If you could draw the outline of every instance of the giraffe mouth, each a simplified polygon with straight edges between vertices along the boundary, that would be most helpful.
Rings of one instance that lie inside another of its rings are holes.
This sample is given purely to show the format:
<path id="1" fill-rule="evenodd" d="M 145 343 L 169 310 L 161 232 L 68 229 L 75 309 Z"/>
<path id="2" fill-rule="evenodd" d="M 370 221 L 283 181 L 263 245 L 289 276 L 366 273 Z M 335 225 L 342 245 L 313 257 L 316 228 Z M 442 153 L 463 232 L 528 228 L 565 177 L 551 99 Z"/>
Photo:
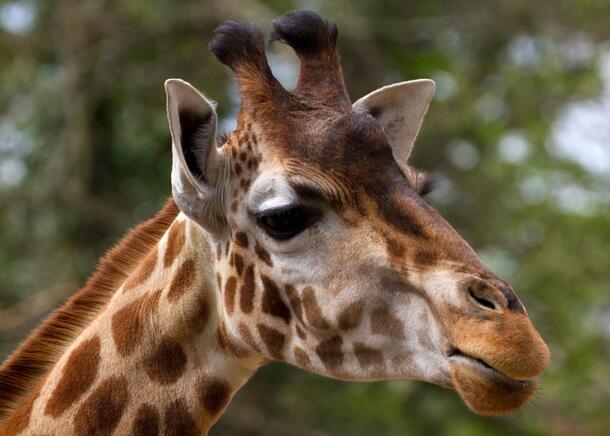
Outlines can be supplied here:
<path id="1" fill-rule="evenodd" d="M 453 363 L 466 365 L 471 368 L 484 377 L 493 382 L 498 382 L 510 385 L 515 388 L 528 388 L 531 384 L 535 384 L 535 380 L 533 379 L 526 380 L 514 378 L 492 366 L 482 359 L 474 356 L 469 355 L 456 348 L 451 348 L 447 354 L 450 362 Z"/>
<path id="2" fill-rule="evenodd" d="M 537 387 L 537 381 L 536 377 L 529 379 L 516 379 L 495 368 L 482 359 L 467 354 L 456 348 L 451 348 L 447 354 L 451 369 L 451 380 L 454 388 L 468 407 L 474 412 L 481 415 L 501 415 L 515 410 L 524 405 L 535 392 Z"/>

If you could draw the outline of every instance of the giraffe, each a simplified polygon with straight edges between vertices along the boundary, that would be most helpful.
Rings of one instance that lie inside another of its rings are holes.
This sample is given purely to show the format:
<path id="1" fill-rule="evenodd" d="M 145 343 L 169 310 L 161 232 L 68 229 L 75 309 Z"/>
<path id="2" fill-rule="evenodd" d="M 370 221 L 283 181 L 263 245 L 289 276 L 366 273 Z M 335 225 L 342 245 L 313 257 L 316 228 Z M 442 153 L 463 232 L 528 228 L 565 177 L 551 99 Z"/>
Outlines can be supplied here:
<path id="1" fill-rule="evenodd" d="M 455 390 L 473 412 L 493 416 L 517 409 L 530 398 L 551 355 L 512 288 L 487 269 L 473 250 L 423 197 L 430 189 L 429 176 L 406 163 L 434 92 L 432 80 L 415 80 L 382 87 L 351 104 L 344 84 L 337 47 L 338 27 L 312 11 L 293 11 L 273 21 L 270 40 L 284 42 L 295 50 L 301 66 L 296 88 L 288 92 L 274 77 L 266 59 L 264 34 L 254 25 L 229 21 L 216 28 L 208 48 L 235 73 L 242 101 L 236 130 L 219 143 L 215 104 L 187 82 L 173 78 L 165 82 L 168 120 L 172 141 L 172 196 L 156 217 L 132 230 L 101 262 L 88 283 L 45 321 L 0 367 L 0 434 L 90 434 L 185 435 L 206 434 L 225 409 L 236 391 L 263 365 L 273 360 L 286 362 L 316 374 L 351 381 L 410 379 L 426 381 Z"/>

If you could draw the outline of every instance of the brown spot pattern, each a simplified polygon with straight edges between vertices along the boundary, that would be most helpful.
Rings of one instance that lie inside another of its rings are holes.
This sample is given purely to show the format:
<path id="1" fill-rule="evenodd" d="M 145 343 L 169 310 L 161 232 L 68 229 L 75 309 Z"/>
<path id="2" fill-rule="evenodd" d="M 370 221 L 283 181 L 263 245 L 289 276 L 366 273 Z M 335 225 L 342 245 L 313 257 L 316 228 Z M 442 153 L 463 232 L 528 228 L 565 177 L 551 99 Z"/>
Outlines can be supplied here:
<path id="1" fill-rule="evenodd" d="M 244 268 L 244 262 L 242 256 L 236 253 L 234 255 L 234 265 L 237 272 L 240 277 L 242 273 Z"/>
<path id="2" fill-rule="evenodd" d="M 355 328 L 360 324 L 362 319 L 365 302 L 364 300 L 359 300 L 349 304 L 346 308 L 341 311 L 338 317 L 338 325 L 341 330 L 349 330 Z"/>
<path id="3" fill-rule="evenodd" d="M 273 263 L 268 252 L 260 245 L 257 240 L 255 247 L 255 252 L 258 258 L 266 264 L 271 267 L 273 266 Z"/>
<path id="4" fill-rule="evenodd" d="M 276 317 L 283 319 L 288 324 L 291 319 L 291 314 L 289 309 L 281 298 L 279 290 L 275 283 L 268 277 L 264 275 L 261 275 L 261 279 L 263 284 L 264 290 L 262 305 L 262 311 Z"/>
<path id="5" fill-rule="evenodd" d="M 285 285 L 286 294 L 288 299 L 289 304 L 292 310 L 295 314 L 298 319 L 303 323 L 302 304 L 299 296 L 297 291 L 295 287 L 291 285 Z"/>
<path id="6" fill-rule="evenodd" d="M 177 221 L 170 227 L 168 234 L 166 246 L 164 256 L 164 267 L 166 268 L 172 265 L 174 261 L 179 254 L 183 247 L 185 242 L 185 220 Z"/>
<path id="7" fill-rule="evenodd" d="M 265 344 L 271 356 L 277 360 L 281 360 L 283 356 L 283 350 L 285 339 L 285 335 L 279 331 L 275 329 L 259 323 L 257 326 L 258 331 L 261 338 Z"/>
<path id="8" fill-rule="evenodd" d="M 309 357 L 305 351 L 301 348 L 299 347 L 295 347 L 294 350 L 294 354 L 296 362 L 300 367 L 306 368 L 310 367 L 310 361 Z"/>
<path id="9" fill-rule="evenodd" d="M 174 383 L 182 376 L 186 366 L 187 359 L 182 346 L 172 339 L 165 337 L 161 341 L 154 353 L 144 361 L 144 370 L 150 379 L 162 385 L 166 385 Z"/>
<path id="10" fill-rule="evenodd" d="M 234 240 L 237 245 L 243 248 L 248 248 L 248 239 L 247 235 L 243 232 L 236 232 Z"/>
<path id="11" fill-rule="evenodd" d="M 216 416 L 226 407 L 229 402 L 231 394 L 231 388 L 227 382 L 219 378 L 211 376 L 202 376 L 199 380 L 196 388 L 199 401 L 202 407 L 212 416 Z"/>
<path id="12" fill-rule="evenodd" d="M 316 351 L 321 361 L 328 370 L 332 372 L 342 365 L 344 356 L 343 354 L 342 347 L 343 339 L 339 336 L 335 336 L 327 340 L 321 342 L 316 346 Z"/>
<path id="13" fill-rule="evenodd" d="M 138 266 L 133 273 L 129 275 L 123 286 L 123 292 L 129 291 L 146 281 L 152 273 L 156 265 L 158 254 L 158 249 L 156 245 L 152 250 L 144 259 Z"/>
<path id="14" fill-rule="evenodd" d="M 207 295 L 208 295 L 209 291 L 208 289 L 202 289 L 197 295 L 194 304 L 194 310 L 187 315 L 187 322 L 190 329 L 197 334 L 202 332 L 207 325 L 210 315 L 210 307 Z"/>
<path id="15" fill-rule="evenodd" d="M 299 325 L 295 323 L 295 329 L 299 338 L 303 340 L 307 339 L 306 338 L 306 334 L 303 329 Z"/>
<path id="16" fill-rule="evenodd" d="M 195 267 L 193 259 L 187 259 L 180 267 L 172 279 L 167 296 L 168 300 L 171 302 L 177 301 L 181 297 L 191 288 L 194 280 L 195 272 Z"/>
<path id="17" fill-rule="evenodd" d="M 135 436 L 155 436 L 159 434 L 159 423 L 160 419 L 159 414 L 153 406 L 147 403 L 143 403 L 138 409 L 132 427 L 132 434 Z"/>
<path id="18" fill-rule="evenodd" d="M 162 210 L 153 218 L 135 227 L 112 249 L 108 251 L 98 263 L 96 270 L 82 289 L 78 291 L 63 305 L 56 310 L 45 320 L 32 333 L 3 364 L 0 369 L 0 420 L 4 419 L 14 410 L 16 405 L 22 403 L 31 391 L 57 363 L 61 356 L 65 355 L 69 346 L 74 344 L 85 328 L 116 293 L 131 273 L 153 249 L 159 239 L 164 235 L 179 212 L 173 200 L 169 199 Z"/>
<path id="19" fill-rule="evenodd" d="M 230 316 L 233 312 L 234 308 L 235 296 L 237 284 L 237 280 L 234 276 L 230 276 L 227 280 L 225 285 L 224 296 L 225 308 Z"/>
<path id="20" fill-rule="evenodd" d="M 74 420 L 74 429 L 76 434 L 85 436 L 98 435 L 107 435 L 112 433 L 118 424 L 126 408 L 129 399 L 128 384 L 125 377 L 111 377 L 99 383 L 101 384 L 91 393 L 81 405 L 75 415 Z"/>
<path id="21" fill-rule="evenodd" d="M 236 342 L 227 330 L 225 325 L 222 322 L 218 327 L 216 336 L 218 344 L 221 350 L 230 355 L 237 358 L 242 358 L 248 356 L 248 351 L 238 344 Z"/>
<path id="22" fill-rule="evenodd" d="M 315 328 L 320 329 L 328 329 L 329 325 L 328 321 L 324 317 L 316 299 L 314 290 L 309 287 L 303 288 L 303 296 L 302 301 L 305 313 L 310 325 Z"/>
<path id="23" fill-rule="evenodd" d="M 243 282 L 240 288 L 240 307 L 243 312 L 247 314 L 252 312 L 255 292 L 255 285 L 254 266 L 250 264 L 246 269 Z"/>
<path id="24" fill-rule="evenodd" d="M 405 252 L 405 248 L 403 244 L 399 241 L 391 237 L 386 236 L 386 243 L 389 254 L 394 258 L 399 258 L 403 257 Z"/>
<path id="25" fill-rule="evenodd" d="M 398 318 L 390 313 L 387 307 L 379 307 L 374 309 L 371 315 L 371 328 L 373 333 L 400 339 L 404 338 L 404 327 L 402 321 Z"/>
<path id="26" fill-rule="evenodd" d="M 261 353 L 260 352 L 260 349 L 257 344 L 252 333 L 247 325 L 242 322 L 240 322 L 238 326 L 238 329 L 239 333 L 244 341 L 257 352 Z"/>
<path id="27" fill-rule="evenodd" d="M 118 353 L 123 356 L 131 354 L 142 340 L 146 318 L 156 311 L 162 290 L 157 291 L 143 295 L 119 310 L 113 315 L 111 323 L 111 329 L 114 342 Z"/>
<path id="28" fill-rule="evenodd" d="M 186 402 L 182 397 L 174 401 L 167 406 L 164 417 L 165 433 L 169 436 L 196 436 L 200 434 L 198 427 L 188 409 Z"/>
<path id="29" fill-rule="evenodd" d="M 438 261 L 440 256 L 435 253 L 431 250 L 418 250 L 415 254 L 414 258 L 414 262 L 420 266 L 430 266 L 436 264 Z"/>
<path id="30" fill-rule="evenodd" d="M 45 409 L 45 414 L 53 417 L 57 417 L 61 415 L 85 393 L 91 386 L 95 380 L 99 368 L 101 340 L 96 336 L 92 338 L 84 341 L 73 350 L 70 355 L 63 370 L 62 376 L 47 403 Z"/>
<path id="31" fill-rule="evenodd" d="M 354 344 L 354 352 L 359 363 L 362 368 L 366 369 L 372 366 L 379 366 L 383 364 L 383 356 L 381 351 L 372 348 L 362 343 L 358 342 Z"/>

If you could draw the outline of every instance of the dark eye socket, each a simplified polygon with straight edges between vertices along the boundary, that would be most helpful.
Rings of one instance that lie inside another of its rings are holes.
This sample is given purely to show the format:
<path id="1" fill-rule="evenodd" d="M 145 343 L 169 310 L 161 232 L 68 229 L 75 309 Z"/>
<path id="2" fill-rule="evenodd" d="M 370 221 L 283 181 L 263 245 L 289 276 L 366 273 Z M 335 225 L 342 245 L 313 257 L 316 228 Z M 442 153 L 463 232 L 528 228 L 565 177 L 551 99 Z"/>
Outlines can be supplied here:
<path id="1" fill-rule="evenodd" d="M 302 206 L 287 206 L 285 207 L 267 210 L 256 215 L 256 220 L 258 225 L 272 238 L 281 241 L 285 241 L 297 235 L 313 224 L 322 215 L 318 210 Z"/>

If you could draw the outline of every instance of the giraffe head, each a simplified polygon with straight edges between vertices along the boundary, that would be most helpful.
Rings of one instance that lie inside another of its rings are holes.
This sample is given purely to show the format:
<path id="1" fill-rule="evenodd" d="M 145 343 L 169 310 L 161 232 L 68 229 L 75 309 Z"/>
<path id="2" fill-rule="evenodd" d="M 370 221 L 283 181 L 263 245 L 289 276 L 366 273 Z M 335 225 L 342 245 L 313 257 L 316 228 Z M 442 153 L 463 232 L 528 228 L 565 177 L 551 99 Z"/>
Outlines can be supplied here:
<path id="1" fill-rule="evenodd" d="M 432 80 L 417 80 L 384 87 L 351 104 L 344 85 L 336 44 L 338 27 L 310 11 L 289 12 L 273 22 L 272 40 L 281 40 L 295 49 L 301 63 L 297 87 L 288 92 L 274 77 L 268 65 L 263 35 L 255 26 L 228 21 L 217 28 L 210 44 L 211 51 L 236 74 L 241 100 L 237 129 L 220 145 L 216 139 L 217 117 L 214 104 L 186 82 L 174 79 L 166 82 L 170 128 L 173 140 L 172 192 L 181 210 L 209 233 L 216 246 L 216 267 L 223 335 L 268 358 L 285 361 L 317 373 L 346 380 L 419 379 L 455 388 L 467 405 L 478 414 L 498 414 L 517 409 L 536 390 L 536 379 L 548 363 L 550 353 L 511 287 L 489 272 L 472 249 L 423 197 L 430 186 L 425 175 L 406 163 L 434 90 Z"/>

